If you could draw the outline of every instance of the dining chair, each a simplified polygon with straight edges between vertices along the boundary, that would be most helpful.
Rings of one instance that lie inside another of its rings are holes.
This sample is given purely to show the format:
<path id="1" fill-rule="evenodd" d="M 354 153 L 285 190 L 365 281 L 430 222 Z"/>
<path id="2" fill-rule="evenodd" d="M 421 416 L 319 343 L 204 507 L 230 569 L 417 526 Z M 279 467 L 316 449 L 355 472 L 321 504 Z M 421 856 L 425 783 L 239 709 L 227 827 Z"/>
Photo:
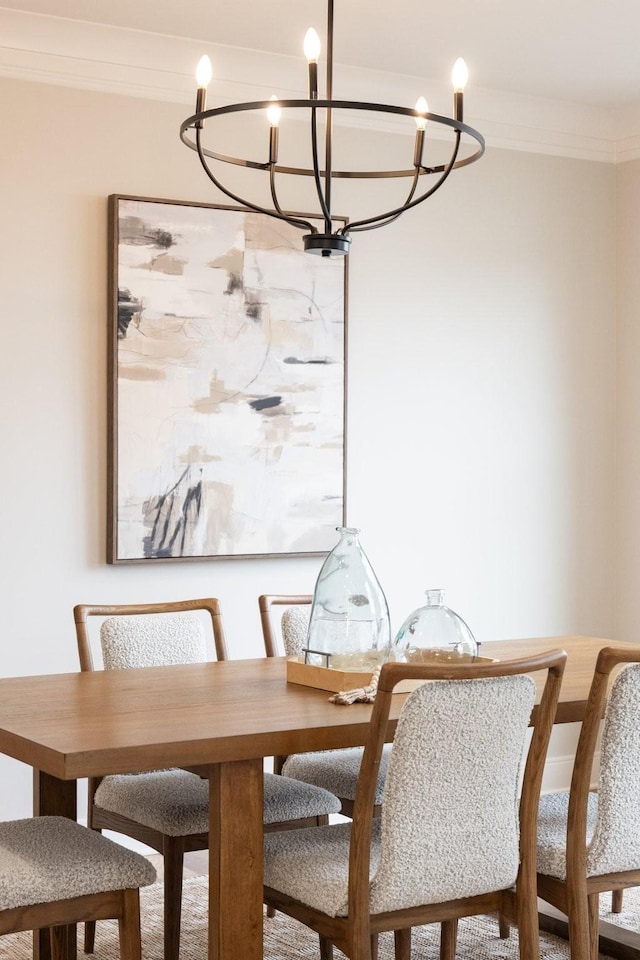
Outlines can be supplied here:
<path id="1" fill-rule="evenodd" d="M 339 947 L 352 960 L 372 960 L 376 934 L 393 929 L 397 960 L 409 960 L 412 925 L 441 923 L 441 958 L 454 960 L 458 917 L 505 911 L 518 925 L 521 960 L 539 960 L 535 854 L 538 804 L 544 764 L 566 660 L 565 651 L 553 651 L 536 657 L 479 664 L 386 664 L 382 667 L 358 782 L 353 821 L 265 837 L 264 902 L 307 925 Z M 405 680 L 423 681 L 407 697 L 398 718 L 384 791 L 382 816 L 373 818 L 377 766 L 385 740 L 389 738 L 389 718 L 395 685 Z M 539 706 L 534 710 L 537 689 L 531 674 L 541 672 L 544 680 Z"/>
<path id="2" fill-rule="evenodd" d="M 171 769 L 135 774 L 113 775 L 88 781 L 88 825 L 95 830 L 111 830 L 133 838 L 162 853 L 164 870 L 164 960 L 179 960 L 183 864 L 185 852 L 208 849 L 209 812 L 207 780 L 185 770 Z M 103 605 L 80 604 L 73 607 L 81 671 L 95 670 L 88 621 L 90 617 L 101 618 L 100 641 L 103 669 L 120 669 L 206 662 L 211 659 L 226 660 L 227 652 L 219 600 L 214 598 L 147 604 Z M 340 801 L 327 790 L 267 773 L 264 780 L 264 801 L 263 814 L 265 831 L 326 824 L 330 814 L 340 811 Z M 85 926 L 85 952 L 93 952 L 96 924 L 90 923 Z M 211 627 L 208 638 L 203 625 L 203 616 Z"/>
<path id="3" fill-rule="evenodd" d="M 4 822 L 0 823 L 0 936 L 27 930 L 49 929 L 51 960 L 58 960 L 64 955 L 68 940 L 75 936 L 75 927 L 66 926 L 93 919 L 118 919 L 121 960 L 141 960 L 139 888 L 155 882 L 156 872 L 149 860 L 66 818 L 50 816 Z"/>
<path id="4" fill-rule="evenodd" d="M 638 704 L 640 700 L 640 646 L 636 651 L 608 646 L 598 656 L 576 750 L 570 791 L 542 796 L 540 804 L 538 850 L 538 896 L 567 915 L 572 960 L 598 960 L 599 894 L 608 891 L 621 891 L 624 887 L 640 885 L 640 725 L 638 721 Z M 600 767 L 596 790 L 591 789 L 593 760 L 604 710 L 600 755 Z M 621 664 L 627 665 L 610 684 L 612 671 Z"/>
<path id="5" fill-rule="evenodd" d="M 274 759 L 274 770 L 288 777 L 327 789 L 339 798 L 342 806 L 341 813 L 348 817 L 352 817 L 359 772 L 364 748 L 355 747 L 303 753 Z M 299 656 L 306 641 L 312 595 L 278 595 L 268 594 L 258 597 L 261 622 L 267 656 Z M 374 815 L 380 815 L 385 778 L 391 749 L 391 744 L 386 744 L 383 749 L 376 783 Z M 283 607 L 279 631 L 274 627 L 274 610 Z"/>

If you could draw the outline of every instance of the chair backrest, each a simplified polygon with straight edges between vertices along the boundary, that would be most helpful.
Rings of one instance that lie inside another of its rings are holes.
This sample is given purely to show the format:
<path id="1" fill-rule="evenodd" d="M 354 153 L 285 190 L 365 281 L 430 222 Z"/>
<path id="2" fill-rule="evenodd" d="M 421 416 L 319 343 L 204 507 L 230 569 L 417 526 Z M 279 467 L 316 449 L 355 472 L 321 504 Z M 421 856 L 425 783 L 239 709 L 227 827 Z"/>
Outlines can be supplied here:
<path id="1" fill-rule="evenodd" d="M 636 650 L 608 647 L 599 653 L 577 748 L 570 793 L 567 841 L 567 872 L 577 869 L 588 876 L 636 870 L 640 867 L 640 723 L 638 719 L 638 705 L 640 701 L 640 646 Z M 589 843 L 587 825 L 587 811 L 595 748 L 604 710 L 600 756 L 600 768 L 598 784 L 598 815 L 592 838 Z M 614 679 L 607 700 L 607 690 L 612 670 L 621 664 L 628 664 Z"/>
<path id="2" fill-rule="evenodd" d="M 309 595 L 261 595 L 258 599 L 266 656 L 299 656 L 306 637 L 313 596 Z M 279 630 L 274 623 L 274 607 L 283 610 Z"/>
<path id="3" fill-rule="evenodd" d="M 227 658 L 225 639 L 219 602 L 214 598 L 159 603 L 112 605 L 92 605 L 80 604 L 73 608 L 81 670 L 88 671 L 95 669 L 88 624 L 89 617 L 101 618 L 100 639 L 104 669 L 117 669 L 199 662 L 211 660 L 211 652 L 219 661 Z M 210 617 L 214 651 L 210 651 L 203 623 L 203 612 L 207 621 Z"/>
<path id="4" fill-rule="evenodd" d="M 356 795 L 350 857 L 348 913 L 369 908 L 376 913 L 508 889 L 517 881 L 535 897 L 535 848 L 538 804 L 545 756 L 554 719 L 566 654 L 560 650 L 542 656 L 487 664 L 422 666 L 388 662 L 382 668 Z M 405 679 L 437 681 L 420 685 L 407 699 L 398 721 L 386 780 L 382 811 L 380 858 L 369 890 L 369 859 L 376 774 L 387 727 L 393 687 Z M 537 687 L 528 673 L 547 672 L 541 703 L 533 713 Z M 528 729 L 531 722 L 534 728 L 530 739 Z"/>

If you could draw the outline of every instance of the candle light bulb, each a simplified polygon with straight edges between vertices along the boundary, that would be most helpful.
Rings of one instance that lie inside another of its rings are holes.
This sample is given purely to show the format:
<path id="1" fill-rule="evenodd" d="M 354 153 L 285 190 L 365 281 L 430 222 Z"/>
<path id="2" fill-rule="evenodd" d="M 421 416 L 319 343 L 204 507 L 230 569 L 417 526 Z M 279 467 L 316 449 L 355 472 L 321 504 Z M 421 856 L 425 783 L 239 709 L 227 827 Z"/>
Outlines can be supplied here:
<path id="1" fill-rule="evenodd" d="M 266 111 L 267 117 L 271 127 L 278 127 L 281 116 L 281 109 L 279 105 L 277 96 L 274 93 L 270 98 L 272 105 L 268 107 Z"/>
<path id="2" fill-rule="evenodd" d="M 415 121 L 417 129 L 423 131 L 425 130 L 427 121 L 425 115 L 428 111 L 428 105 L 426 100 L 422 95 L 417 101 L 415 107 L 416 112 L 424 116 L 416 116 Z"/>
<path id="3" fill-rule="evenodd" d="M 451 77 L 454 89 L 457 92 L 463 92 L 468 80 L 468 69 L 465 62 L 462 58 L 458 58 L 453 66 Z"/>
<path id="4" fill-rule="evenodd" d="M 317 63 L 320 56 L 321 48 L 320 38 L 314 28 L 309 28 L 305 34 L 303 46 L 304 53 L 309 63 Z"/>
<path id="5" fill-rule="evenodd" d="M 206 55 L 201 57 L 198 63 L 196 71 L 196 81 L 198 88 L 206 88 L 212 79 L 212 66 L 210 58 Z"/>

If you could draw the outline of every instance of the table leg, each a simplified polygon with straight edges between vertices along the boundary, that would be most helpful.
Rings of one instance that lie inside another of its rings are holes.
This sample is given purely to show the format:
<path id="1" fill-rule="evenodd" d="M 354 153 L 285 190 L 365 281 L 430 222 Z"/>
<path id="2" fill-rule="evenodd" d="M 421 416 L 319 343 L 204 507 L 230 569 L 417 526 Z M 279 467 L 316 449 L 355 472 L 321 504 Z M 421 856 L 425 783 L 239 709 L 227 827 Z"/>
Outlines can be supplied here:
<path id="1" fill-rule="evenodd" d="M 212 766 L 209 777 L 210 805 L 209 866 L 209 960 L 262 960 L 263 952 L 263 768 L 262 759 L 222 763 Z"/>
<path id="2" fill-rule="evenodd" d="M 46 815 L 55 815 L 77 820 L 77 789 L 75 781 L 63 781 L 34 768 L 33 785 L 33 816 Z M 50 942 L 48 930 L 34 931 L 33 942 L 33 960 L 51 960 Z M 68 925 L 62 934 L 63 960 L 76 960 L 76 925 Z"/>

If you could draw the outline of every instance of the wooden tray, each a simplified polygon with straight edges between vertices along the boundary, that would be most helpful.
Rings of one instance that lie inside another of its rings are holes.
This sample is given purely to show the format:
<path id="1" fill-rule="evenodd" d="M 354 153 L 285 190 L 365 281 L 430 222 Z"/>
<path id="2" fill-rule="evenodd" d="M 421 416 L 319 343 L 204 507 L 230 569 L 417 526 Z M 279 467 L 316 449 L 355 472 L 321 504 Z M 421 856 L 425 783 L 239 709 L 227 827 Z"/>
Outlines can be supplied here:
<path id="1" fill-rule="evenodd" d="M 287 681 L 328 691 L 335 692 L 354 689 L 368 685 L 371 681 L 372 672 L 354 672 L 307 664 L 296 657 L 287 658 Z"/>
<path id="2" fill-rule="evenodd" d="M 345 691 L 367 686 L 372 680 L 372 672 L 355 672 L 308 664 L 296 657 L 287 658 L 286 668 L 287 672 L 287 682 L 294 683 L 332 692 Z M 393 693 L 405 693 L 413 691 L 425 681 L 415 680 L 405 680 L 396 685 Z M 476 657 L 474 662 L 493 662 L 493 658 L 481 657 Z"/>

